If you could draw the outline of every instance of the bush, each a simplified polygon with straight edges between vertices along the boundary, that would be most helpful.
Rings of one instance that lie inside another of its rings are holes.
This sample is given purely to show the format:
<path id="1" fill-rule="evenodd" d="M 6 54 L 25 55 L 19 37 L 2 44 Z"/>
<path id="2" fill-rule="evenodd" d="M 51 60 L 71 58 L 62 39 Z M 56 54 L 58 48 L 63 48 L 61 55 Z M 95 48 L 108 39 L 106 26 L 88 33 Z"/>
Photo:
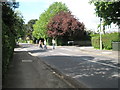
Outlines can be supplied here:
<path id="1" fill-rule="evenodd" d="M 52 38 L 50 37 L 48 37 L 47 41 L 47 45 L 52 45 Z"/>
<path id="2" fill-rule="evenodd" d="M 93 36 L 91 42 L 92 40 L 92 45 L 93 47 L 98 49 L 99 47 L 100 49 L 100 37 L 98 36 L 94 37 Z"/>
<path id="3" fill-rule="evenodd" d="M 27 43 L 27 41 L 26 40 L 22 40 L 21 38 L 17 40 L 19 41 L 17 42 L 22 43 Z"/>
<path id="4" fill-rule="evenodd" d="M 120 33 L 116 32 L 112 33 L 109 33 L 102 35 L 102 41 L 103 49 L 107 49 L 108 50 L 112 49 L 112 42 L 120 42 L 120 36 L 119 38 Z M 100 39 L 99 35 L 92 37 L 92 46 L 95 48 L 100 48 Z"/>
<path id="5" fill-rule="evenodd" d="M 68 39 L 68 37 L 66 36 L 61 36 L 57 38 L 56 42 L 58 46 L 62 46 L 67 45 Z"/>
<path id="6" fill-rule="evenodd" d="M 3 52 L 2 57 L 2 65 L 3 75 L 6 71 L 10 61 L 12 58 L 15 45 L 15 37 L 10 31 L 8 27 L 3 23 L 2 25 L 3 29 L 2 36 L 2 54 Z"/>

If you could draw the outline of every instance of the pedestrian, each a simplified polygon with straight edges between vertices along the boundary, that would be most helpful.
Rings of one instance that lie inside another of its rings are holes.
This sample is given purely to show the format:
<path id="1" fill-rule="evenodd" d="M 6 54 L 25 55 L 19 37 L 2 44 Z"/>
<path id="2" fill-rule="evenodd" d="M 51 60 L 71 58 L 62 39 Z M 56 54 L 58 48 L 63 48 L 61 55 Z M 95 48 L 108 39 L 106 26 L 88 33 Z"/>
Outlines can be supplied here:
<path id="1" fill-rule="evenodd" d="M 47 49 L 46 39 L 45 41 L 44 39 L 44 49 Z"/>
<path id="2" fill-rule="evenodd" d="M 40 39 L 39 41 L 39 47 L 43 49 L 42 45 L 42 41 Z"/>
<path id="3" fill-rule="evenodd" d="M 53 50 L 54 48 L 55 50 L 55 39 L 52 39 Z"/>

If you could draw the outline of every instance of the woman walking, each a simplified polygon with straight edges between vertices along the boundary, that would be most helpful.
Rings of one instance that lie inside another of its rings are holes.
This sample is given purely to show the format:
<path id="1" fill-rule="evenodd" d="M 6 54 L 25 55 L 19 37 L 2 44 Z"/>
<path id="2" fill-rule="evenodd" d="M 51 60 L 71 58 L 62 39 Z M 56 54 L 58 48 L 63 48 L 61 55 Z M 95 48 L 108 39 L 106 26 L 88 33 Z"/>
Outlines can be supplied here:
<path id="1" fill-rule="evenodd" d="M 43 49 L 42 45 L 42 41 L 40 39 L 39 43 L 39 47 Z"/>

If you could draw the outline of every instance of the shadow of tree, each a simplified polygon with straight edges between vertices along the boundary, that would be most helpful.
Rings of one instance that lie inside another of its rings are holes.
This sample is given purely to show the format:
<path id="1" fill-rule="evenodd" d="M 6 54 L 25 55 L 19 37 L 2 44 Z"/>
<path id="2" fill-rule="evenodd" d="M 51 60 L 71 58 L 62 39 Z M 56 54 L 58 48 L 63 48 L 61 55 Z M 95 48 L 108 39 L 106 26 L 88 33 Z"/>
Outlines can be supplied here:
<path id="1" fill-rule="evenodd" d="M 115 68 L 109 65 L 117 66 L 116 65 L 116 64 L 110 60 L 105 60 L 95 61 L 95 57 L 89 56 L 61 56 L 57 55 L 59 56 L 47 56 L 43 58 L 45 62 L 63 73 L 67 76 L 71 77 L 88 85 L 89 86 L 93 86 L 97 88 L 103 87 L 101 88 L 108 87 L 118 87 L 118 77 L 119 79 L 118 70 L 120 69 L 116 68 Z"/>

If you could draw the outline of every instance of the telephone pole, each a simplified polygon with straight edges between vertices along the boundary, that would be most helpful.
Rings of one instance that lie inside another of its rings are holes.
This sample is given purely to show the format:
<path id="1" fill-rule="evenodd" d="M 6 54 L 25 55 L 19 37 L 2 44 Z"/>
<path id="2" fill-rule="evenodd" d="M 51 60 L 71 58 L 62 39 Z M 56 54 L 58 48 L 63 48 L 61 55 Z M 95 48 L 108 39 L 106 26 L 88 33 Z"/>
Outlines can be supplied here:
<path id="1" fill-rule="evenodd" d="M 101 24 L 102 18 L 100 18 L 100 50 L 102 50 L 102 37 L 101 28 Z"/>

